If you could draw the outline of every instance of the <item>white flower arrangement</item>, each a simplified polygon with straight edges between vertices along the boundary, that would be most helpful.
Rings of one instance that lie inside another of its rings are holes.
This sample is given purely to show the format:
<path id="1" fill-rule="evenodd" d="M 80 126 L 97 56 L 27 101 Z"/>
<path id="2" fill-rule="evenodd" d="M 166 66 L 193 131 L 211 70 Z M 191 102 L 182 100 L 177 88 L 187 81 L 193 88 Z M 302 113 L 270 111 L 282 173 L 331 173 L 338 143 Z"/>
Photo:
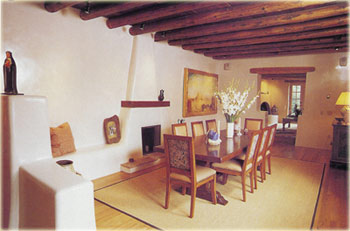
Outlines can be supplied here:
<path id="1" fill-rule="evenodd" d="M 225 116 L 227 122 L 233 122 L 238 118 L 239 118 L 241 114 L 244 114 L 246 110 L 250 108 L 251 106 L 259 96 L 259 94 L 253 97 L 253 98 L 247 105 L 246 102 L 248 98 L 248 95 L 251 90 L 251 87 L 246 87 L 244 91 L 242 92 L 238 90 L 239 85 L 239 81 L 234 79 L 233 79 L 229 87 L 228 86 L 225 90 L 216 92 L 215 95 L 217 98 L 220 104 L 222 104 L 222 109 Z"/>

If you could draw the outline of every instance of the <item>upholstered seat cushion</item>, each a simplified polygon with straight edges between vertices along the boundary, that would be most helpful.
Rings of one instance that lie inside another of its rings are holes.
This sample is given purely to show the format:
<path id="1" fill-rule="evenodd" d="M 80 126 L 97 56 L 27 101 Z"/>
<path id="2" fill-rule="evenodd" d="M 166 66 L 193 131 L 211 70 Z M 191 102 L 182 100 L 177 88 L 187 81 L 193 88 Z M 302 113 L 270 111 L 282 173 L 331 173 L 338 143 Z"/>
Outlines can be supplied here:
<path id="1" fill-rule="evenodd" d="M 241 160 L 231 159 L 231 160 L 223 162 L 224 163 L 214 163 L 213 162 L 212 167 L 222 169 L 231 170 L 237 172 L 242 172 L 243 163 L 245 163 Z M 252 163 L 248 164 L 246 169 L 248 170 L 249 169 L 252 167 Z"/>
<path id="2" fill-rule="evenodd" d="M 258 163 L 261 159 L 262 160 L 263 157 L 262 156 L 258 156 L 257 159 Z"/>
<path id="3" fill-rule="evenodd" d="M 237 156 L 233 158 L 235 159 L 238 159 L 243 161 L 244 159 L 245 161 L 246 155 L 247 154 L 243 153 Z"/>
<path id="4" fill-rule="evenodd" d="M 211 176 L 212 175 L 216 174 L 216 171 L 213 169 L 206 167 L 200 166 L 196 166 L 197 182 L 199 182 Z M 171 178 L 183 181 L 190 183 L 191 182 L 189 177 L 187 177 L 187 176 L 175 173 L 171 173 L 170 175 L 170 179 Z"/>

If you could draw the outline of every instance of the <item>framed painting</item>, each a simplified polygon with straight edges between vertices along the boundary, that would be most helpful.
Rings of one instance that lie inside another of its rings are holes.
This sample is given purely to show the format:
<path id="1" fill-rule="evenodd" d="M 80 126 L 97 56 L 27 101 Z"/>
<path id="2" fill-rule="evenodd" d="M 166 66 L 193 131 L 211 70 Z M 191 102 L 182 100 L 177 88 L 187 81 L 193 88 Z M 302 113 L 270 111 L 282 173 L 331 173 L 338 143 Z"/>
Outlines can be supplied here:
<path id="1" fill-rule="evenodd" d="M 113 116 L 105 119 L 103 124 L 104 126 L 104 132 L 107 144 L 116 143 L 117 143 L 120 141 L 121 137 L 120 128 L 119 119 L 117 115 L 115 115 Z"/>
<path id="2" fill-rule="evenodd" d="M 217 114 L 217 102 L 216 98 L 214 94 L 218 89 L 218 75 L 196 70 L 185 68 L 184 71 L 184 84 L 183 107 L 183 117 L 198 116 L 202 115 Z"/>

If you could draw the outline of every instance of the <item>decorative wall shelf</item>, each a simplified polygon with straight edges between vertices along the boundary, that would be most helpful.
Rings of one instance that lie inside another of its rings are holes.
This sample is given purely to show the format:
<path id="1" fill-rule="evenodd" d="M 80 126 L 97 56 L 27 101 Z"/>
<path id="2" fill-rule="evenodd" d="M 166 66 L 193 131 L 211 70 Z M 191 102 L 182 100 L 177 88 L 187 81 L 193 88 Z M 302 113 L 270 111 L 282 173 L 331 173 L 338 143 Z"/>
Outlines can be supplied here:
<path id="1" fill-rule="evenodd" d="M 170 101 L 121 101 L 121 106 L 124 107 L 131 108 L 148 107 L 169 107 L 170 105 Z"/>

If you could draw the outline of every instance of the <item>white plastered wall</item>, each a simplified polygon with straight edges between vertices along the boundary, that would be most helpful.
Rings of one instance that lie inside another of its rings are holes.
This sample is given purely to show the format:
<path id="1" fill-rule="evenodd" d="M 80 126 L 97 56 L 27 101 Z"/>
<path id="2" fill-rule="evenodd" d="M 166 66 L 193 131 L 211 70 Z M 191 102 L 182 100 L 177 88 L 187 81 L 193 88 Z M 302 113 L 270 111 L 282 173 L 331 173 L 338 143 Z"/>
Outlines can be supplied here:
<path id="1" fill-rule="evenodd" d="M 296 146 L 325 149 L 331 150 L 332 132 L 332 123 L 335 117 L 341 117 L 339 112 L 341 107 L 334 105 L 341 92 L 345 91 L 349 91 L 349 66 L 343 67 L 339 67 L 339 59 L 342 57 L 350 58 L 348 53 L 332 53 L 330 54 L 321 54 L 278 57 L 274 58 L 255 58 L 238 60 L 224 61 L 220 61 L 221 70 L 223 70 L 224 63 L 229 63 L 230 70 L 222 71 L 221 76 L 238 76 L 242 79 L 246 79 L 250 81 L 258 81 L 258 75 L 249 73 L 251 68 L 276 67 L 315 67 L 315 71 L 307 73 L 306 82 L 305 98 L 303 115 L 298 120 L 298 126 L 296 142 Z"/>

